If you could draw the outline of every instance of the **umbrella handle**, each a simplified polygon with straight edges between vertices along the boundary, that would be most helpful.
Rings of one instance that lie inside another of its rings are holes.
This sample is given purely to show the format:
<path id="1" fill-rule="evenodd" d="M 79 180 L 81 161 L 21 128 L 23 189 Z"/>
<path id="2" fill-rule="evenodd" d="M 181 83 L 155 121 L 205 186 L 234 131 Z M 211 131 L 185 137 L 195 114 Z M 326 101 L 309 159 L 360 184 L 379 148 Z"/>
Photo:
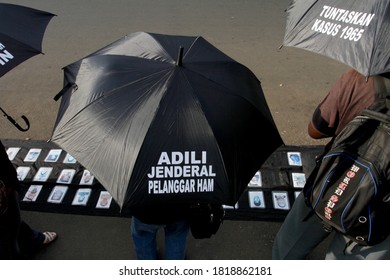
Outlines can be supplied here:
<path id="1" fill-rule="evenodd" d="M 3 113 L 4 117 L 5 117 L 19 130 L 24 132 L 30 129 L 30 125 L 29 121 L 26 116 L 22 115 L 21 117 L 24 121 L 26 125 L 26 128 L 23 128 L 10 116 L 1 108 L 0 109 Z"/>
<path id="2" fill-rule="evenodd" d="M 55 96 L 54 97 L 53 99 L 56 101 L 58 101 L 62 96 L 63 95 L 70 89 L 74 89 L 76 90 L 78 89 L 77 84 L 68 82 L 60 92 Z"/>

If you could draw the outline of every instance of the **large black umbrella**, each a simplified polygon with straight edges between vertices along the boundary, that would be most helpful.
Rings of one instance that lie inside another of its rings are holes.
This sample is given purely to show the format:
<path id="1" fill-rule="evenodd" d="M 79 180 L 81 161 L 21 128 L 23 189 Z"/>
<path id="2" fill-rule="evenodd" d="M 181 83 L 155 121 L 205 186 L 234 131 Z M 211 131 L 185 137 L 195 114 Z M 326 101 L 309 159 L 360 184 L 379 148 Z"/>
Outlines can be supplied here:
<path id="1" fill-rule="evenodd" d="M 19 5 L 0 3 L 0 77 L 24 61 L 38 54 L 42 54 L 42 41 L 47 25 L 54 15 L 47 12 Z M 0 109 L 6 118 L 16 126 L 19 130 L 24 131 L 29 128 L 29 124 L 27 118 L 24 116 L 21 117 L 26 121 L 27 128 L 25 129 L 19 126 L 14 119 L 9 116 L 1 107 Z"/>
<path id="2" fill-rule="evenodd" d="M 304 49 L 330 57 L 339 61 L 355 69 L 366 76 L 374 75 L 390 71 L 390 2 L 385 0 L 293 0 L 287 11 L 287 19 L 286 30 L 283 44 L 287 46 L 292 46 Z"/>
<path id="3" fill-rule="evenodd" d="M 267 158 L 282 142 L 264 97 L 259 81 L 251 71 L 221 52 L 201 37 L 164 35 L 139 32 L 126 36 L 98 51 L 64 68 L 65 88 L 61 91 L 62 99 L 51 140 L 68 152 L 96 176 L 98 180 L 111 194 L 121 207 L 128 207 L 161 203 L 212 202 L 234 205 L 253 176 Z"/>

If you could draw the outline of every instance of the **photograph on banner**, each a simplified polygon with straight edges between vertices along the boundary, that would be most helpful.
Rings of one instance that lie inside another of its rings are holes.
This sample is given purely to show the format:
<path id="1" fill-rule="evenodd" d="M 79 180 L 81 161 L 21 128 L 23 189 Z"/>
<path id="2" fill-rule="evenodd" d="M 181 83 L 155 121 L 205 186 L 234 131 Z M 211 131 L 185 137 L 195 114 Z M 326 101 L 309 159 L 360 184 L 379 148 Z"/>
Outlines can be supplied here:
<path id="1" fill-rule="evenodd" d="M 57 161 L 59 158 L 62 152 L 62 149 L 53 149 L 51 150 L 50 150 L 44 161 L 47 162 L 57 162 Z"/>
<path id="2" fill-rule="evenodd" d="M 68 189 L 68 187 L 66 186 L 55 186 L 52 191 L 47 201 L 51 203 L 57 203 L 57 204 L 61 203 L 64 198 L 66 193 Z"/>
<path id="3" fill-rule="evenodd" d="M 37 161 L 38 158 L 42 150 L 42 149 L 37 148 L 33 148 L 29 150 L 24 160 L 24 162 L 33 162 Z"/>
<path id="4" fill-rule="evenodd" d="M 27 191 L 23 199 L 23 201 L 32 201 L 32 202 L 36 201 L 38 197 L 40 192 L 41 192 L 43 185 L 31 185 Z"/>

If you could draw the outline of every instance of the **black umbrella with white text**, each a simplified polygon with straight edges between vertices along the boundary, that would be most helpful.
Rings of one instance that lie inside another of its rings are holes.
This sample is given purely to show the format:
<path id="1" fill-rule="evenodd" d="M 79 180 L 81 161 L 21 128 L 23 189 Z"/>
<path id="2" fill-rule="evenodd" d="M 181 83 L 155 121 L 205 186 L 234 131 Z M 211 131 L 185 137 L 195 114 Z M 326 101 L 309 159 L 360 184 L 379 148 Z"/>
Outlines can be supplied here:
<path id="1" fill-rule="evenodd" d="M 283 144 L 268 107 L 259 81 L 249 69 L 230 58 L 199 36 L 179 36 L 137 32 L 124 37 L 88 56 L 64 68 L 65 87 L 61 92 L 61 104 L 51 140 L 68 152 L 87 168 L 110 193 L 119 205 L 123 208 L 169 203 L 211 202 L 234 205 L 255 173 L 272 152 Z"/>
<path id="2" fill-rule="evenodd" d="M 21 63 L 38 54 L 42 54 L 42 42 L 45 31 L 49 22 L 55 15 L 51 13 L 19 5 L 4 3 L 0 3 L 0 77 L 1 77 Z M 21 117 L 26 123 L 27 128 L 23 128 L 0 107 L 1 112 L 8 120 L 21 131 L 25 131 L 29 129 L 29 120 L 24 116 Z"/>
<path id="3" fill-rule="evenodd" d="M 296 47 L 307 50 L 327 56 L 343 63 L 355 69 L 362 74 L 366 76 L 376 75 L 390 71 L 390 1 L 384 0 L 293 0 L 287 11 L 287 15 L 286 28 L 283 45 Z"/>

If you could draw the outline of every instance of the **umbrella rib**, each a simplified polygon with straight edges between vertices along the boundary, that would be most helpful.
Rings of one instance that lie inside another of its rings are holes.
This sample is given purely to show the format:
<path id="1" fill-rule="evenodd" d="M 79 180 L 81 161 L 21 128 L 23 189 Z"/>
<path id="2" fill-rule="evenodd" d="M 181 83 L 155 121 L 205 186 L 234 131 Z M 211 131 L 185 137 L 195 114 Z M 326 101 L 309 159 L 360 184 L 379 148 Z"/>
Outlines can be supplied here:
<path id="1" fill-rule="evenodd" d="M 374 52 L 376 51 L 377 47 L 377 45 L 375 44 L 373 44 L 373 48 L 371 50 L 369 62 L 370 67 L 368 68 L 368 72 L 366 76 L 367 79 L 370 75 L 371 77 L 371 67 L 374 56 Z M 389 11 L 390 2 L 387 2 L 386 5 L 387 6 L 383 8 L 383 11 Z M 379 27 L 375 30 L 377 31 L 383 29 L 382 27 L 383 21 L 381 21 L 380 24 L 378 24 Z M 376 42 L 376 39 L 378 35 L 378 32 L 375 32 L 374 37 L 376 38 L 373 38 L 373 42 Z"/>
<path id="2" fill-rule="evenodd" d="M 191 89 L 192 89 L 191 93 L 195 100 L 197 100 L 197 102 L 203 113 L 203 115 L 205 115 L 205 111 L 201 103 L 195 94 L 194 95 L 195 90 L 194 88 L 189 81 L 186 75 L 184 73 L 183 77 L 184 75 L 186 82 Z M 229 179 L 229 177 L 226 171 L 225 161 L 223 160 L 221 160 L 223 166 L 223 170 L 225 174 L 225 178 Z M 205 118 L 207 122 L 208 126 L 214 137 L 215 135 L 214 131 L 207 118 Z M 223 155 L 220 149 L 219 145 L 216 145 L 221 159 L 223 159 Z M 205 78 L 211 82 L 215 82 L 207 78 Z M 198 72 L 192 71 L 190 71 L 194 73 L 199 74 Z M 220 85 L 224 88 L 226 88 L 222 86 L 223 85 Z M 218 83 L 215 84 L 219 85 Z M 229 90 L 230 92 L 230 89 L 226 89 Z M 204 77 L 203 74 L 202 77 Z"/>
<path id="3" fill-rule="evenodd" d="M 237 95 L 234 91 L 222 84 L 214 80 L 209 78 L 206 76 L 201 72 L 196 71 L 186 68 L 186 70 L 190 71 L 193 73 L 195 73 L 200 76 L 214 84 L 219 86 L 225 90 L 225 93 L 228 93 L 234 96 L 238 96 Z M 236 61 L 228 61 L 228 63 L 233 63 L 239 65 L 240 65 L 246 69 L 251 73 L 252 73 L 250 69 L 249 69 L 245 66 L 241 64 Z M 244 96 L 241 95 L 241 97 L 247 101 L 250 104 L 256 108 L 250 100 Z M 254 77 L 260 85 L 260 82 L 255 75 Z"/>
<path id="4" fill-rule="evenodd" d="M 184 53 L 183 60 L 186 56 L 188 52 L 189 54 L 189 52 L 195 44 L 196 44 L 200 37 L 196 37 L 196 38 L 189 47 L 187 51 L 186 49 L 185 55 Z"/>
<path id="5" fill-rule="evenodd" d="M 115 88 L 110 90 L 111 91 L 107 91 L 107 95 L 103 95 L 108 97 L 110 95 L 115 94 L 114 91 L 115 91 L 122 88 L 129 86 L 129 85 L 137 83 L 156 75 L 158 75 L 162 73 L 167 71 L 168 70 L 164 69 L 149 75 L 133 81 L 127 83 Z"/>
<path id="6" fill-rule="evenodd" d="M 27 49 L 29 49 L 33 52 L 39 54 L 43 54 L 43 52 L 22 41 L 16 40 L 21 46 Z M 1 34 L 2 36 L 6 37 L 10 40 L 14 40 L 14 39 L 6 34 L 2 33 Z"/>
<path id="7" fill-rule="evenodd" d="M 314 1 L 313 3 L 305 12 L 291 29 L 290 29 L 291 31 L 295 29 L 303 19 L 309 12 L 318 1 L 319 0 Z M 286 39 L 285 37 L 284 41 Z M 283 44 L 282 45 L 283 47 Z"/>
<path id="8" fill-rule="evenodd" d="M 85 110 L 97 102 L 114 94 L 115 94 L 115 91 L 128 86 L 132 84 L 141 82 L 146 79 L 151 77 L 152 76 L 158 75 L 164 72 L 164 71 L 168 71 L 165 69 L 160 71 L 159 71 L 147 76 L 130 82 L 110 90 L 106 92 L 102 95 L 86 105 L 79 111 L 74 115 L 65 123 L 61 126 L 63 127 L 67 126 L 73 120 Z M 79 89 L 79 85 L 78 87 L 77 91 Z"/>
<path id="9" fill-rule="evenodd" d="M 193 72 L 191 73 L 196 73 L 196 74 L 213 83 L 221 87 L 232 94 L 233 95 L 237 95 L 231 89 L 225 86 L 225 85 L 218 82 L 214 80 L 207 77 L 204 73 L 192 70 L 188 68 L 186 68 L 187 70 Z M 247 67 L 235 61 L 227 61 L 227 63 L 233 63 L 239 65 L 241 65 L 250 71 Z M 257 81 L 259 80 L 256 77 Z M 260 82 L 259 83 L 260 85 Z"/>

